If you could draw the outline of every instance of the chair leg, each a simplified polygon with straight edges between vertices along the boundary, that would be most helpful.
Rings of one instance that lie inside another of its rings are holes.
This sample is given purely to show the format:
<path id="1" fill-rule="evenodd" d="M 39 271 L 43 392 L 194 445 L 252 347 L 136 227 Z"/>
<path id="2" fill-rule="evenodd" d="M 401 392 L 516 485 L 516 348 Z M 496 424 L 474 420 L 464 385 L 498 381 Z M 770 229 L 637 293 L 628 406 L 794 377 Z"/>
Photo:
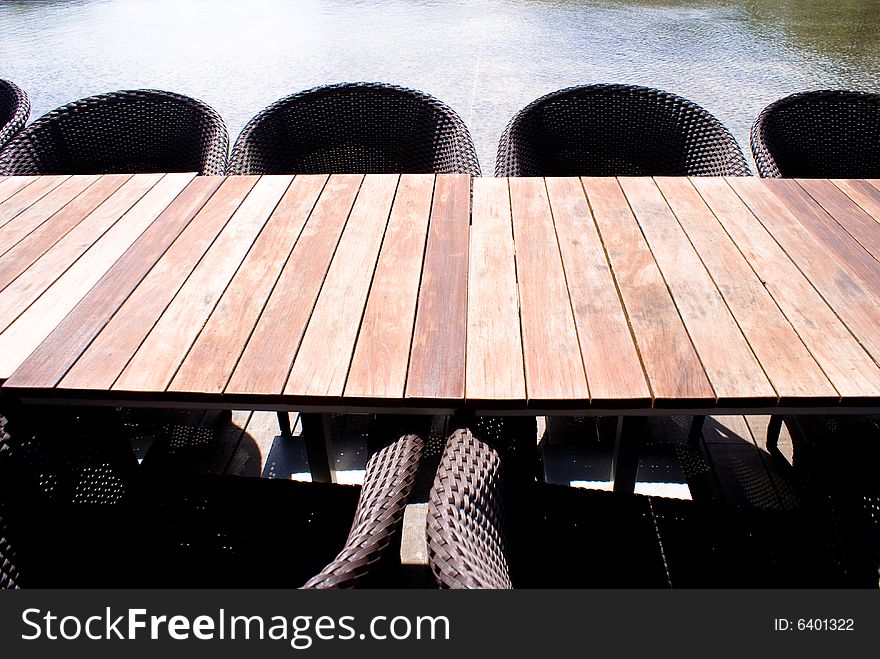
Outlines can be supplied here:
<path id="1" fill-rule="evenodd" d="M 630 493 L 634 492 L 641 449 L 644 436 L 645 426 L 644 419 L 637 417 L 626 417 L 620 416 L 618 421 L 612 465 L 613 492 Z"/>
<path id="2" fill-rule="evenodd" d="M 301 413 L 300 416 L 308 461 L 313 482 L 319 482 L 336 483 L 336 478 L 334 460 L 331 448 L 331 441 L 329 425 L 329 418 L 328 414 L 312 413 L 305 414 Z"/>

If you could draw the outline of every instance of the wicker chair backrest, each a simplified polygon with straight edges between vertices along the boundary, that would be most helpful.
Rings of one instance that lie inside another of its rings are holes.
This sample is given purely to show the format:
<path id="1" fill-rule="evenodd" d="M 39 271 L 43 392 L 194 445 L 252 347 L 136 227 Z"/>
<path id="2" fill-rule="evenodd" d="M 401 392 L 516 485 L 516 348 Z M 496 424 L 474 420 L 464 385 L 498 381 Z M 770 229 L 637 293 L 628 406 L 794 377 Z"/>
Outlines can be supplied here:
<path id="1" fill-rule="evenodd" d="M 751 134 L 751 146 L 759 174 L 764 177 L 841 178 L 880 178 L 880 94 L 845 91 L 821 90 L 795 94 L 772 103 L 763 110 L 754 123 Z"/>
<path id="2" fill-rule="evenodd" d="M 460 173 L 479 175 L 480 171 L 475 149 L 467 128 L 455 112 L 439 100 L 420 92 L 378 83 L 346 83 L 321 87 L 297 93 L 277 101 L 256 115 L 246 126 L 237 139 L 230 158 L 229 174 L 366 173 Z"/>
<path id="3" fill-rule="evenodd" d="M 744 176 L 751 175 L 742 152 L 732 135 L 717 119 L 695 103 L 664 91 L 628 85 L 600 84 L 563 89 L 537 99 L 515 115 L 506 128 L 499 143 L 495 172 L 497 176 L 647 176 L 658 175 Z"/>
<path id="4" fill-rule="evenodd" d="M 0 173 L 17 175 L 40 174 L 93 174 L 161 172 L 194 172 L 207 175 L 224 174 L 228 149 L 228 133 L 220 116 L 203 102 L 182 95 L 156 90 L 135 90 L 108 93 L 79 100 L 49 112 L 22 131 L 0 153 Z"/>

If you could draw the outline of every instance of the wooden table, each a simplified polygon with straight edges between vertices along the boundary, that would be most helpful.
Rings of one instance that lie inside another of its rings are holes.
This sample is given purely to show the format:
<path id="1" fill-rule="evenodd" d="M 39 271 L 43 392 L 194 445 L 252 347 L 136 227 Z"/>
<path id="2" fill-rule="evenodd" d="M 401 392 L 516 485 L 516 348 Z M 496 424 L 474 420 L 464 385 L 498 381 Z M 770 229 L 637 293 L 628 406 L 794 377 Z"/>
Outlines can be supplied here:
<path id="1" fill-rule="evenodd" d="M 755 178 L 472 178 L 462 175 L 312 175 L 219 178 L 169 174 L 8 178 L 0 181 L 0 376 L 3 396 L 30 401 L 287 410 L 446 413 L 467 408 L 477 413 L 612 415 L 743 413 L 879 412 L 880 402 L 880 180 L 762 180 Z"/>

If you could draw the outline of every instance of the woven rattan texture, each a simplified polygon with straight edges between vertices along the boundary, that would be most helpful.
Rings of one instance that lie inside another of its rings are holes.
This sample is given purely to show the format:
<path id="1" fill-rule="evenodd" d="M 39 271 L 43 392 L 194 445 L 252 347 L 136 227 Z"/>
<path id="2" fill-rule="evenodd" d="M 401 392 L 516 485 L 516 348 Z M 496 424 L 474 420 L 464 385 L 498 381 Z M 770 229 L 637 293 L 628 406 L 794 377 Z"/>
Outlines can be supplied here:
<path id="1" fill-rule="evenodd" d="M 12 82 L 0 79 L 0 150 L 8 142 L 24 127 L 30 112 L 30 104 L 27 94 Z"/>
<path id="2" fill-rule="evenodd" d="M 478 439 L 469 429 L 461 429 L 454 432 L 448 439 L 429 499 L 427 522 L 427 535 L 429 563 L 439 585 L 444 588 L 485 588 L 504 589 L 512 587 L 507 558 L 506 535 L 504 527 L 504 492 L 501 456 L 487 443 Z"/>
<path id="3" fill-rule="evenodd" d="M 407 435 L 373 455 L 368 462 L 361 494 L 350 532 L 344 547 L 332 562 L 305 584 L 304 588 L 347 588 L 359 585 L 369 575 L 371 567 L 384 558 L 395 548 L 399 548 L 404 512 L 411 495 L 425 445 L 424 441 L 419 435 Z"/>
<path id="4" fill-rule="evenodd" d="M 49 112 L 22 131 L 0 152 L 0 173 L 13 175 L 172 172 L 195 172 L 206 175 L 224 174 L 229 143 L 227 130 L 220 116 L 203 102 L 174 93 L 154 90 L 134 90 L 108 93 L 79 100 Z"/>
<path id="5" fill-rule="evenodd" d="M 303 91 L 277 101 L 256 115 L 244 128 L 233 146 L 228 174 L 367 173 L 459 173 L 479 175 L 480 170 L 474 145 L 466 127 L 458 115 L 441 101 L 421 92 L 378 83 L 343 83 Z"/>
<path id="6" fill-rule="evenodd" d="M 101 411 L 80 412 L 72 409 L 54 408 L 49 413 L 15 409 L 9 414 L 0 446 L 0 584 L 4 587 L 62 587 L 70 585 L 111 585 L 120 573 L 126 558 L 117 549 L 125 540 L 125 512 L 131 500 L 136 462 L 126 442 L 120 440 L 112 413 Z"/>
<path id="7" fill-rule="evenodd" d="M 760 177 L 841 178 L 880 178 L 880 94 L 849 91 L 820 90 L 795 94 L 779 100 L 766 107 L 756 119 L 751 132 L 751 147 Z"/>
<path id="8" fill-rule="evenodd" d="M 496 176 L 650 176 L 656 175 L 739 176 L 751 175 L 748 166 L 740 148 L 731 134 L 717 119 L 695 103 L 670 93 L 644 87 L 610 84 L 573 87 L 553 92 L 534 101 L 514 116 L 507 126 L 499 143 L 495 172 Z"/>

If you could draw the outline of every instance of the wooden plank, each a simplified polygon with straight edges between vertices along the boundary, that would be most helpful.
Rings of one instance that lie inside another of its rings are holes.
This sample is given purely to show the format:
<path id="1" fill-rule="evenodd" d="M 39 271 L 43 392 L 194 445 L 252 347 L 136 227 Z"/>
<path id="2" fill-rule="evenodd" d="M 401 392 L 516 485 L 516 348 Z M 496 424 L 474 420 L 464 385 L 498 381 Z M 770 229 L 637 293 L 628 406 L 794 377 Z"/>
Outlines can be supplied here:
<path id="1" fill-rule="evenodd" d="M 863 210 L 871 216 L 876 222 L 880 222 L 880 191 L 865 180 L 851 179 L 832 179 L 831 182 L 842 191 Z"/>
<path id="2" fill-rule="evenodd" d="M 115 391 L 162 391 L 166 388 L 242 262 L 291 182 L 293 176 L 262 176 L 221 231 L 207 252 L 159 318 L 112 387 Z"/>
<path id="3" fill-rule="evenodd" d="M 650 393 L 621 300 L 585 195 L 579 178 L 546 178 L 557 234 L 592 401 L 612 402 L 625 400 L 634 405 L 650 406 Z"/>
<path id="4" fill-rule="evenodd" d="M 266 302 L 274 287 L 327 180 L 326 175 L 301 175 L 296 177 L 272 214 L 226 291 L 221 298 L 170 385 L 168 390 L 210 393 L 222 393 Z"/>
<path id="5" fill-rule="evenodd" d="M 102 206 L 82 222 L 79 227 L 57 244 L 0 292 L 0 333 L 4 330 L 60 277 L 111 227 L 133 206 L 146 190 L 153 186 L 161 179 L 161 175 L 156 174 L 145 180 L 140 181 Z M 10 276 L 14 269 L 10 268 Z"/>
<path id="6" fill-rule="evenodd" d="M 4 176 L 0 182 L 0 203 L 4 202 L 18 192 L 38 179 L 36 176 Z"/>
<path id="7" fill-rule="evenodd" d="M 434 176 L 429 174 L 406 174 L 401 176 L 364 314 L 345 388 L 346 398 L 403 398 L 413 330 L 421 271 L 424 257 L 434 184 Z"/>
<path id="8" fill-rule="evenodd" d="M 678 406 L 693 401 L 713 403 L 716 397 L 652 254 L 628 205 L 619 183 L 613 178 L 591 178 L 582 180 L 620 292 L 645 369 L 656 406 L 673 402 Z"/>
<path id="9" fill-rule="evenodd" d="M 692 183 L 710 207 L 714 214 L 741 252 L 834 386 L 843 397 L 875 396 L 880 383 L 880 370 L 805 277 L 743 202 L 723 179 L 693 178 Z"/>
<path id="10" fill-rule="evenodd" d="M 0 336 L 0 379 L 6 379 L 18 366 L 50 333 L 156 218 L 186 186 L 194 175 L 190 174 L 168 174 L 116 223 L 22 315 Z"/>
<path id="11" fill-rule="evenodd" d="M 662 177 L 656 179 L 657 184 L 719 290 L 780 398 L 809 397 L 835 399 L 839 396 L 794 329 L 692 184 L 685 178 Z"/>
<path id="12" fill-rule="evenodd" d="M 0 204 L 0 228 L 5 225 L 54 189 L 71 177 L 67 176 L 44 176 L 38 178 Z"/>
<path id="13" fill-rule="evenodd" d="M 0 260 L 0 291 L 70 232 L 129 179 L 131 175 L 109 175 L 103 177 L 47 221 L 5 252 Z"/>
<path id="14" fill-rule="evenodd" d="M 470 177 L 463 175 L 438 175 L 436 181 L 420 288 L 406 387 L 406 397 L 420 399 L 463 399 L 465 384 L 468 242 L 470 211 Z"/>
<path id="15" fill-rule="evenodd" d="M 814 238 L 815 242 L 825 248 L 850 275 L 861 283 L 862 287 L 880 300 L 880 263 L 869 254 L 870 248 L 880 247 L 880 243 L 870 239 L 871 233 L 880 231 L 862 228 L 860 232 L 862 238 L 868 241 L 868 246 L 860 245 L 847 230 L 808 195 L 801 186 L 793 180 L 771 179 L 766 185 L 786 208 Z M 851 215 L 845 218 L 841 216 L 840 220 L 856 230 L 855 219 Z M 787 235 L 793 235 L 790 226 Z M 809 184 L 812 190 L 816 188 L 813 184 Z"/>
<path id="16" fill-rule="evenodd" d="M 399 175 L 381 174 L 369 174 L 365 178 L 323 285 L 284 390 L 284 394 L 299 396 L 338 397 L 342 395 L 361 321 L 399 179 Z"/>
<path id="17" fill-rule="evenodd" d="M 818 179 L 805 179 L 797 181 L 797 185 L 802 189 L 830 216 L 865 250 L 872 255 L 875 261 L 880 260 L 880 226 L 877 221 L 830 181 Z M 845 234 L 834 226 L 834 233 L 829 237 L 843 240 Z"/>
<path id="18" fill-rule="evenodd" d="M 849 262 L 845 268 L 840 262 L 841 254 L 832 255 L 828 250 L 828 241 L 816 239 L 814 231 L 805 232 L 803 221 L 811 224 L 812 220 L 789 212 L 788 205 L 796 203 L 790 196 L 784 204 L 771 190 L 766 181 L 750 181 L 730 179 L 729 183 L 838 315 L 877 362 L 880 357 L 880 307 L 876 290 L 880 285 L 880 280 L 871 282 L 859 277 L 858 282 L 851 273 L 858 271 L 867 277 L 868 264 Z M 871 258 L 847 237 L 847 240 L 867 259 Z"/>
<path id="19" fill-rule="evenodd" d="M 57 386 L 69 389 L 109 389 L 181 286 L 255 183 L 256 177 L 236 177 L 225 181 L 138 285 Z"/>
<path id="20" fill-rule="evenodd" d="M 469 401 L 491 400 L 496 401 L 526 401 L 522 338 L 520 330 L 517 277 L 508 181 L 502 179 L 478 178 L 473 181 L 473 203 L 469 256 L 466 369 L 466 396 Z"/>
<path id="21" fill-rule="evenodd" d="M 516 265 L 519 287 L 521 324 L 527 395 L 530 403 L 551 404 L 556 401 L 589 400 L 589 389 L 585 374 L 578 338 L 547 192 L 543 178 L 521 178 L 509 180 L 514 239 L 516 246 Z"/>
<path id="22" fill-rule="evenodd" d="M 66 373 L 71 364 L 75 362 L 164 253 L 218 188 L 223 180 L 219 177 L 197 177 L 187 187 L 151 225 L 89 293 L 29 357 L 6 384 L 24 387 L 54 387 Z M 140 175 L 134 178 L 146 178 L 150 175 Z"/>
<path id="23" fill-rule="evenodd" d="M 769 399 L 775 403 L 777 396 L 719 291 L 654 181 L 647 178 L 621 178 L 620 183 L 679 312 L 710 382 L 719 400 L 748 400 Z"/>
<path id="24" fill-rule="evenodd" d="M 339 174 L 330 177 L 288 261 L 283 270 L 225 390 L 227 394 L 280 394 L 283 390 L 291 367 L 339 240 L 363 179 L 363 175 Z"/>
<path id="25" fill-rule="evenodd" d="M 0 243 L 5 251 L 11 248 L 42 224 L 48 221 L 57 213 L 74 200 L 84 191 L 100 179 L 96 174 L 87 176 L 71 176 L 60 185 L 23 211 L 0 228 Z"/>

